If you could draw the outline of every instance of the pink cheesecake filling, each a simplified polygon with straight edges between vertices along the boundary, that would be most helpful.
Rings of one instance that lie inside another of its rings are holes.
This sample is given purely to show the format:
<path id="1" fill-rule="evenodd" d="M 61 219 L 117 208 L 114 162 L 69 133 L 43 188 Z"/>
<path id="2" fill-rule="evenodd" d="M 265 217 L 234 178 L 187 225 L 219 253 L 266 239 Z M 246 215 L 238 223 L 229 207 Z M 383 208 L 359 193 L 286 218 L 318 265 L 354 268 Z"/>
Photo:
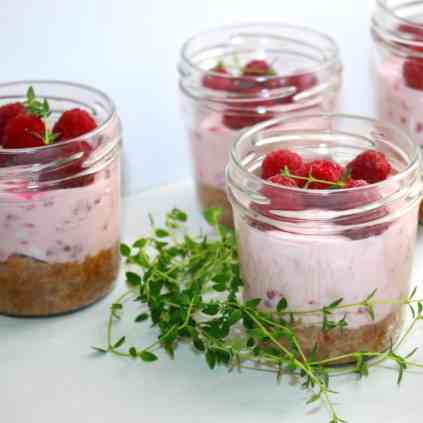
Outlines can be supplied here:
<path id="1" fill-rule="evenodd" d="M 96 174 L 95 179 L 91 184 L 79 188 L 61 189 L 39 192 L 34 194 L 24 193 L 0 193 L 0 227 L 1 233 L 0 262 L 4 262 L 11 256 L 25 256 L 48 263 L 82 262 L 87 256 L 95 256 L 99 251 L 115 247 L 119 239 L 119 192 L 120 176 L 118 164 L 111 167 Z"/>
<path id="2" fill-rule="evenodd" d="M 396 58 L 391 58 L 382 63 L 377 70 L 377 78 L 376 82 L 378 87 L 377 94 L 377 99 L 379 112 L 382 119 L 408 130 L 410 134 L 419 145 L 423 145 L 423 91 L 413 89 L 407 86 L 403 76 L 403 69 L 404 59 Z"/>
<path id="3" fill-rule="evenodd" d="M 290 310 L 311 310 L 321 308 L 342 297 L 344 304 L 354 304 L 363 300 L 375 289 L 377 300 L 393 300 L 407 295 L 412 266 L 416 232 L 416 210 L 405 214 L 392 224 L 381 234 L 363 239 L 353 240 L 341 235 L 331 236 L 316 236 L 293 234 L 277 230 L 261 230 L 251 225 L 250 221 L 237 214 L 235 218 L 237 227 L 240 262 L 245 281 L 245 299 L 263 298 L 262 307 L 273 310 L 283 296 L 288 300 Z M 342 319 L 345 315 L 349 328 L 356 328 L 373 322 L 365 308 L 355 308 L 332 315 L 331 319 Z M 376 305 L 375 310 L 375 322 L 381 321 L 392 312 L 399 309 L 397 305 Z M 309 315 L 303 318 L 303 323 L 320 325 L 322 315 Z"/>
<path id="4" fill-rule="evenodd" d="M 225 168 L 229 160 L 229 154 L 232 143 L 236 140 L 240 132 L 226 127 L 222 123 L 222 113 L 208 111 L 205 113 L 199 112 L 196 125 L 191 129 L 190 133 L 191 149 L 193 157 L 195 173 L 197 179 L 200 183 L 221 189 L 224 187 L 225 173 Z M 327 121 L 319 118 L 311 118 L 306 121 L 301 121 L 301 128 L 296 124 L 287 125 L 283 128 L 290 129 L 306 129 L 322 130 L 327 129 Z M 304 112 L 296 112 L 292 115 L 299 116 L 309 114 L 317 114 L 322 112 L 319 107 L 313 107 Z"/>

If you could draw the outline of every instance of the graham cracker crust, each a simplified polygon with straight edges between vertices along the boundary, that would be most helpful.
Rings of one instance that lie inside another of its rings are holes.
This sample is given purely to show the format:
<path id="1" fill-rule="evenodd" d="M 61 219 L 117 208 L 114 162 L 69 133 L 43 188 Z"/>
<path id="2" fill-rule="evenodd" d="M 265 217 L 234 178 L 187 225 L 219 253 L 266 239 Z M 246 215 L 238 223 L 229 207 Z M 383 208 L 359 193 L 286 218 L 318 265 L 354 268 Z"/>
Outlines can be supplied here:
<path id="1" fill-rule="evenodd" d="M 382 320 L 374 323 L 372 322 L 366 325 L 356 328 L 346 328 L 342 331 L 338 329 L 323 332 L 320 326 L 303 326 L 299 324 L 294 330 L 296 336 L 306 356 L 310 356 L 315 346 L 318 346 L 314 353 L 316 360 L 322 360 L 339 356 L 355 352 L 382 352 L 387 350 L 397 339 L 401 328 L 402 320 L 402 312 L 399 310 L 391 313 Z M 355 363 L 354 359 L 348 358 L 333 362 L 334 365 Z"/>
<path id="2" fill-rule="evenodd" d="M 52 263 L 42 262 L 26 256 L 11 256 L 6 262 L 0 263 L 0 313 L 15 316 L 27 317 L 36 316 L 48 316 L 60 314 L 80 309 L 97 301 L 109 293 L 117 276 L 120 263 L 119 245 L 112 248 L 101 251 L 94 256 L 86 257 L 83 262 Z"/>
<path id="3" fill-rule="evenodd" d="M 209 185 L 197 182 L 196 187 L 197 195 L 199 199 L 201 205 L 203 209 L 214 207 L 218 207 L 223 210 L 223 214 L 220 223 L 230 228 L 234 229 L 234 224 L 232 211 L 232 207 L 225 193 L 224 189 L 220 189 Z"/>

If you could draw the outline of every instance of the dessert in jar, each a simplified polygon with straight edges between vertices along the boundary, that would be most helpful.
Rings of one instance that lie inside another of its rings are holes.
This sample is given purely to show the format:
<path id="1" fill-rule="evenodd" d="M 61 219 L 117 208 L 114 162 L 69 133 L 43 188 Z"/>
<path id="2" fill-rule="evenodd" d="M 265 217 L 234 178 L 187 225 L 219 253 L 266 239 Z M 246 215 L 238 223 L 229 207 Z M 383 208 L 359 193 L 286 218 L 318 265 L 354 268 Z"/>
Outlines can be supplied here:
<path id="1" fill-rule="evenodd" d="M 404 131 L 398 128 L 363 118 L 340 115 L 320 116 L 326 122 L 331 131 L 290 129 L 293 120 L 275 120 L 258 125 L 244 133 L 233 146 L 226 176 L 228 195 L 233 207 L 241 267 L 245 285 L 244 299 L 260 298 L 262 310 L 274 311 L 282 298 L 286 299 L 291 310 L 311 311 L 320 309 L 342 298 L 344 304 L 358 304 L 374 293 L 374 301 L 386 302 L 374 306 L 374 317 L 364 306 L 335 311 L 329 318 L 335 321 L 345 320 L 347 326 L 342 329 L 325 330 L 321 313 L 304 314 L 295 319 L 295 331 L 305 352 L 309 354 L 316 348 L 316 357 L 331 358 L 357 351 L 383 351 L 394 341 L 400 328 L 402 311 L 399 301 L 408 295 L 416 239 L 418 206 L 421 199 L 421 161 L 420 150 Z"/>
<path id="2" fill-rule="evenodd" d="M 4 84 L 0 86 L 0 313 L 18 316 L 48 316 L 72 311 L 88 305 L 105 296 L 111 289 L 119 269 L 120 215 L 120 158 L 121 126 L 112 101 L 100 91 L 78 84 L 47 81 L 31 81 Z"/>
<path id="3" fill-rule="evenodd" d="M 241 131 L 255 124 L 280 116 L 291 116 L 334 111 L 341 82 L 341 66 L 336 45 L 328 36 L 308 29 L 293 26 L 272 24 L 251 24 L 223 27 L 196 35 L 187 41 L 182 48 L 179 69 L 180 78 L 179 82 L 182 98 L 183 114 L 190 142 L 198 197 L 203 208 L 218 207 L 223 208 L 223 223 L 232 225 L 232 212 L 224 189 L 224 170 L 228 160 L 230 147 Z M 302 121 L 305 126 L 317 127 L 325 121 Z"/>
<path id="4" fill-rule="evenodd" d="M 375 80 L 377 113 L 381 119 L 391 122 L 407 130 L 418 145 L 423 147 L 423 3 L 403 0 L 377 0 L 376 8 L 372 21 L 372 33 L 375 46 Z M 420 211 L 420 220 L 423 220 L 423 207 Z"/>

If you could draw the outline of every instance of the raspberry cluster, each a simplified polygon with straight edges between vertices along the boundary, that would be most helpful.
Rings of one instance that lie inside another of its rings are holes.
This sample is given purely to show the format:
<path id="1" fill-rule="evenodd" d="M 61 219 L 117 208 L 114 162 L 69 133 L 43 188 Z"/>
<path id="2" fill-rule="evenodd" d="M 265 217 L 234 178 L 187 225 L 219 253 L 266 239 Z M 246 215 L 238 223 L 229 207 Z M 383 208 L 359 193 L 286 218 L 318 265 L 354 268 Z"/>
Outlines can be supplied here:
<path id="1" fill-rule="evenodd" d="M 81 140 L 76 140 L 72 143 L 60 144 L 66 141 L 72 140 L 88 133 L 97 128 L 96 120 L 86 111 L 78 108 L 64 111 L 50 130 L 48 123 L 51 113 L 49 105 L 45 99 L 42 101 L 36 97 L 34 90 L 31 86 L 27 92 L 27 99 L 23 102 L 11 103 L 0 106 L 0 168 L 17 164 L 27 164 L 22 155 L 1 154 L 1 150 L 34 148 L 38 150 L 31 155 L 32 158 L 38 158 L 42 161 L 48 160 L 53 161 L 63 160 L 69 157 L 79 155 L 79 159 L 72 160 L 70 164 L 63 165 L 59 168 L 41 173 L 39 179 L 43 181 L 50 179 L 62 179 L 71 177 L 79 173 L 83 168 L 83 164 L 92 152 L 92 147 L 88 142 Z M 81 186 L 92 182 L 92 176 L 87 176 L 75 182 L 70 180 L 65 183 L 65 187 Z M 37 148 L 52 144 L 56 144 L 59 148 L 48 150 Z"/>
<path id="2" fill-rule="evenodd" d="M 361 153 L 350 162 L 345 167 L 331 160 L 322 159 L 309 161 L 304 161 L 300 155 L 292 151 L 284 149 L 278 149 L 267 154 L 262 163 L 261 172 L 262 178 L 271 183 L 265 185 L 262 189 L 262 195 L 268 199 L 268 204 L 253 203 L 252 208 L 265 216 L 278 219 L 277 211 L 297 211 L 309 209 L 346 210 L 366 205 L 378 200 L 380 194 L 375 190 L 359 190 L 355 188 L 369 187 L 388 178 L 392 171 L 391 166 L 383 153 L 372 150 L 368 150 Z M 352 239 L 362 239 L 382 233 L 388 225 L 371 225 L 371 221 L 379 219 L 386 214 L 387 210 L 382 207 L 377 211 L 366 214 L 345 219 L 336 223 L 342 225 L 355 225 L 363 223 L 369 223 L 369 227 L 345 230 L 345 235 Z M 305 192 L 315 190 L 343 190 L 341 195 L 307 196 Z M 288 189 L 281 189 L 277 186 L 284 186 Z"/>
<path id="3" fill-rule="evenodd" d="M 383 181 L 388 178 L 391 171 L 391 166 L 383 153 L 372 150 L 368 150 L 363 152 L 356 157 L 345 167 L 331 160 L 314 160 L 306 162 L 300 155 L 292 151 L 284 149 L 278 149 L 267 154 L 262 163 L 261 172 L 262 178 L 281 185 L 291 186 L 294 181 L 296 188 L 311 189 L 347 189 L 359 187 Z M 276 175 L 282 175 L 286 179 L 271 179 Z"/>
<path id="4" fill-rule="evenodd" d="M 232 101 L 223 115 L 223 124 L 228 128 L 234 130 L 239 130 L 273 118 L 274 114 L 272 107 L 283 104 L 289 104 L 294 102 L 294 96 L 315 86 L 318 82 L 314 74 L 307 73 L 288 76 L 279 76 L 274 68 L 266 60 L 252 60 L 239 69 L 238 73 L 233 73 L 221 62 L 216 66 L 208 71 L 202 81 L 203 86 L 211 90 L 227 92 L 227 93 L 248 96 L 258 96 L 261 92 L 266 91 L 270 93 L 274 90 L 291 87 L 295 88 L 294 92 L 278 98 L 272 99 L 256 99 L 245 101 Z"/>

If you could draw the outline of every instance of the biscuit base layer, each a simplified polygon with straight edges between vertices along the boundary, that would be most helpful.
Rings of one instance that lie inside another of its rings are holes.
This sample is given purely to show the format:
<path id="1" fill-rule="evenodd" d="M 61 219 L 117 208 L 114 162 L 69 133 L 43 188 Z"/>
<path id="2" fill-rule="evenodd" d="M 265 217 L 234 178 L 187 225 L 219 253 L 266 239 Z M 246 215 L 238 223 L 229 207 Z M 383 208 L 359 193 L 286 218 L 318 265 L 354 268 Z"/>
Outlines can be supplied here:
<path id="1" fill-rule="evenodd" d="M 119 245 L 112 248 L 101 251 L 94 256 L 86 257 L 82 262 L 52 263 L 42 262 L 26 256 L 12 256 L 5 262 L 0 263 L 0 313 L 16 316 L 47 316 L 60 314 L 76 310 L 96 302 L 110 292 L 118 273 L 120 262 Z"/>

